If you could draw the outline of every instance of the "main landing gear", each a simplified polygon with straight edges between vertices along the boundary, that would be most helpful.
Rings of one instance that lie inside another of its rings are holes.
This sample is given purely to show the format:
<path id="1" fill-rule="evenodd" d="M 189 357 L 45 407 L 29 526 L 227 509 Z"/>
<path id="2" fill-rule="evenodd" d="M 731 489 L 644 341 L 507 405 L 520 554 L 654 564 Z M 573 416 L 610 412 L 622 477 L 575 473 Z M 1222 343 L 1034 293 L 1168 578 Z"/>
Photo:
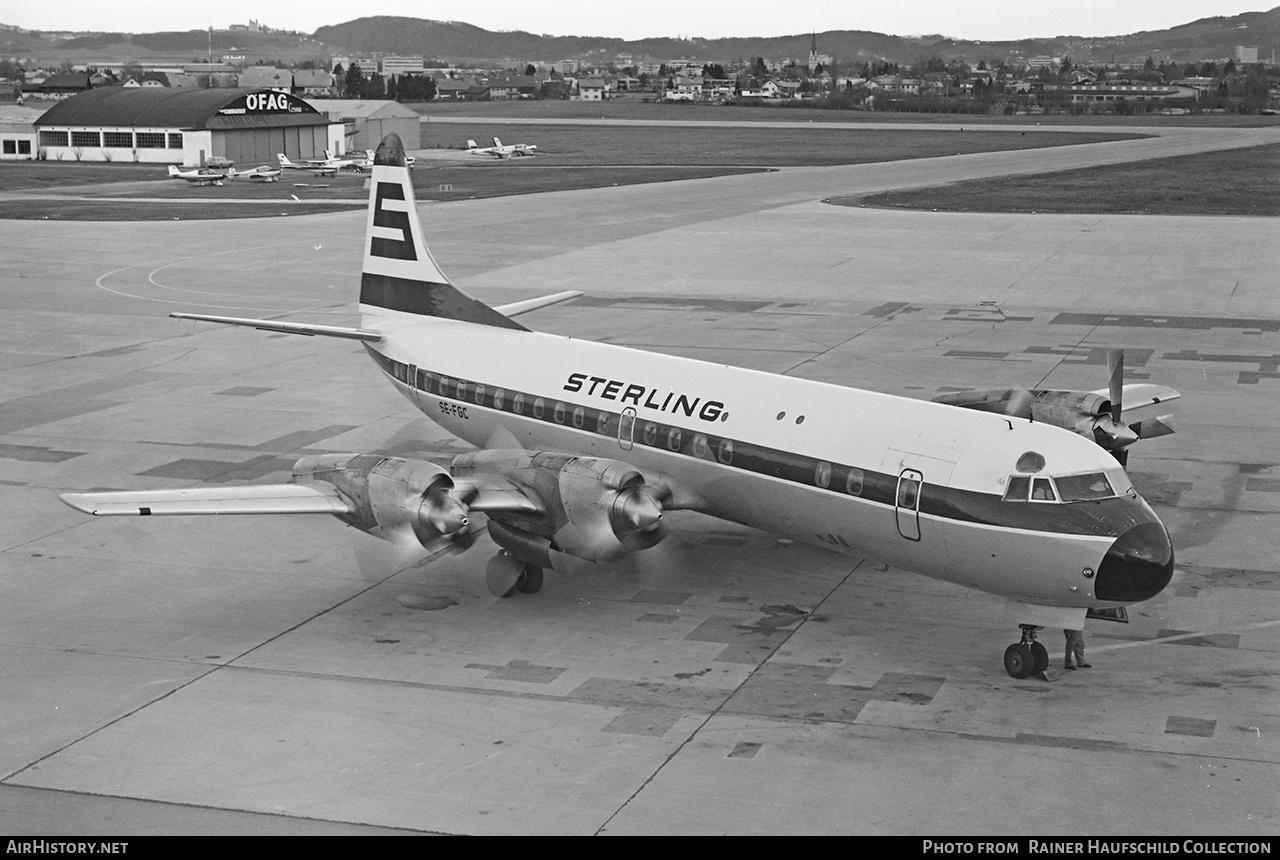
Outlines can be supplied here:
<path id="1" fill-rule="evenodd" d="M 524 562 L 504 550 L 488 561 L 486 572 L 487 585 L 493 595 L 505 598 L 513 596 L 517 592 L 528 594 L 537 593 L 542 587 L 544 580 L 544 572 L 543 568 Z"/>
<path id="2" fill-rule="evenodd" d="M 1036 640 L 1037 632 L 1041 627 L 1029 624 L 1021 624 L 1022 635 L 1019 643 L 1011 645 L 1006 649 L 1004 656 L 1004 666 L 1009 675 L 1017 679 L 1022 679 L 1043 673 L 1049 664 L 1048 650 Z"/>

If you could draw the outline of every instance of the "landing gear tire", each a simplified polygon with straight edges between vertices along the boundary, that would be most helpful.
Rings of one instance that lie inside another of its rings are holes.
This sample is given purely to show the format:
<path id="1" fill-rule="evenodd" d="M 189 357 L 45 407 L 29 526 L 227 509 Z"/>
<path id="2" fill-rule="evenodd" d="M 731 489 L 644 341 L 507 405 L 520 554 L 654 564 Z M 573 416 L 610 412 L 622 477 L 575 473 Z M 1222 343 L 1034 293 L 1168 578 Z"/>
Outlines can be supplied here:
<path id="1" fill-rule="evenodd" d="M 535 594 L 542 588 L 544 580 L 544 572 L 542 568 L 529 564 L 525 564 L 513 590 L 526 594 Z M 1045 658 L 1047 666 L 1047 652 Z"/>
<path id="2" fill-rule="evenodd" d="M 1035 662 L 1030 646 L 1019 643 L 1008 646 L 1004 654 L 1004 665 L 1008 674 L 1016 679 L 1025 679 L 1033 673 Z"/>
<path id="3" fill-rule="evenodd" d="M 1031 643 L 1030 648 L 1033 661 L 1033 675 L 1038 675 L 1044 672 L 1048 668 L 1049 662 L 1049 657 L 1046 647 L 1037 641 Z"/>

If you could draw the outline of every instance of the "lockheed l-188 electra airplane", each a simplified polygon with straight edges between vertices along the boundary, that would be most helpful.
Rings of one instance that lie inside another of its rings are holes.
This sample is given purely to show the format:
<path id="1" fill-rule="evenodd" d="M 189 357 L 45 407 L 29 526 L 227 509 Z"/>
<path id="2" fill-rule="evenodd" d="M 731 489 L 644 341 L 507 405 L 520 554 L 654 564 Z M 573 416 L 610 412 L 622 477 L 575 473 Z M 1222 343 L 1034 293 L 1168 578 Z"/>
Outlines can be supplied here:
<path id="1" fill-rule="evenodd" d="M 1005 598 L 1023 635 L 1005 650 L 1005 669 L 1016 678 L 1043 670 L 1049 659 L 1035 632 L 1043 626 L 1079 629 L 1090 611 L 1108 612 L 1157 595 L 1171 580 L 1174 560 L 1169 534 L 1111 453 L 1139 436 L 1170 432 L 1166 404 L 1178 394 L 1163 388 L 1139 407 L 1120 408 L 1116 372 L 1110 404 L 1097 392 L 1007 392 L 1013 414 L 986 411 L 1001 393 L 977 393 L 968 409 L 531 331 L 513 317 L 581 294 L 573 291 L 491 308 L 459 291 L 442 273 L 426 244 L 400 139 L 392 134 L 379 145 L 372 173 L 357 328 L 185 314 L 171 316 L 282 332 L 359 340 L 390 383 L 433 421 L 481 449 L 455 458 L 450 468 L 373 453 L 312 455 L 296 461 L 291 484 L 65 494 L 67 504 L 96 515 L 325 513 L 381 539 L 430 547 L 465 546 L 483 522 L 500 551 L 487 565 L 488 586 L 497 596 L 540 590 L 544 569 L 559 567 L 567 556 L 607 563 L 660 542 L 668 511 L 692 510 L 833 550 L 854 553 Z"/>

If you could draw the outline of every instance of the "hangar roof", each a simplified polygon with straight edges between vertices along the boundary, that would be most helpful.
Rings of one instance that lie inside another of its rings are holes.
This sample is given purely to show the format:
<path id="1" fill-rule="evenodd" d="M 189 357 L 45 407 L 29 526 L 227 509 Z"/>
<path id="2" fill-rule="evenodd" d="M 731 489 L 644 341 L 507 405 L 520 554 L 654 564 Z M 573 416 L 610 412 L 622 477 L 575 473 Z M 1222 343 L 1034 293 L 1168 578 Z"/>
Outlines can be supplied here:
<path id="1" fill-rule="evenodd" d="M 105 87 L 87 91 L 57 103 L 36 120 L 36 126 L 141 127 L 170 128 L 202 128 L 223 126 L 231 117 L 221 117 L 218 112 L 249 94 L 268 91 L 255 88 L 226 88 L 194 89 Z M 325 123 L 327 119 L 304 101 L 290 96 L 290 104 L 302 106 L 313 122 Z M 295 113 L 283 115 L 291 120 L 281 124 L 298 124 L 302 118 Z"/>

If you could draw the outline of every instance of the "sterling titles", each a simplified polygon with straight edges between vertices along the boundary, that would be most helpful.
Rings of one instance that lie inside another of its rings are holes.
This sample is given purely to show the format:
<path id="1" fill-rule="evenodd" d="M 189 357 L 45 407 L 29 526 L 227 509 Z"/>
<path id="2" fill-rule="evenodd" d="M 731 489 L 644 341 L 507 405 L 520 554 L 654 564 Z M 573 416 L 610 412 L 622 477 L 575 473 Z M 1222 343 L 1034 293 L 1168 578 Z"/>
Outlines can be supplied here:
<path id="1" fill-rule="evenodd" d="M 663 412 L 681 413 L 688 417 L 696 416 L 702 420 L 712 422 L 720 419 L 725 412 L 724 402 L 677 394 L 669 389 L 664 395 L 659 389 L 617 380 L 607 379 L 582 373 L 572 373 L 562 389 L 572 393 L 584 391 L 590 396 L 598 396 L 605 399 Z"/>

